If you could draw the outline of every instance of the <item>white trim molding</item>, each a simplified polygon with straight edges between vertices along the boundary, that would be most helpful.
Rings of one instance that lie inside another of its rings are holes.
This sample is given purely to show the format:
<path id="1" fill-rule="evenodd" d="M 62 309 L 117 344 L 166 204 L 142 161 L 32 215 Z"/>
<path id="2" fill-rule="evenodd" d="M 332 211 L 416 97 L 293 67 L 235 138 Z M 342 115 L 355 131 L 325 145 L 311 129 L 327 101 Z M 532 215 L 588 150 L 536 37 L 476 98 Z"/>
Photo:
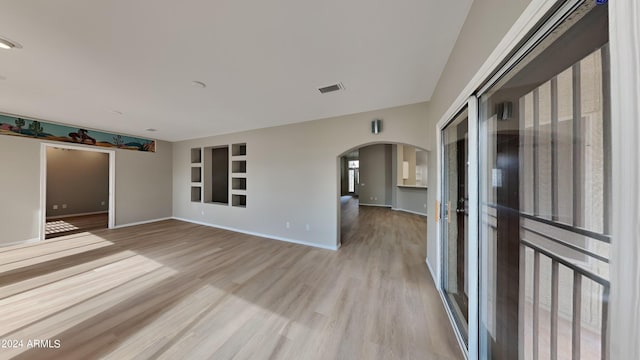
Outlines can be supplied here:
<path id="1" fill-rule="evenodd" d="M 640 279 L 640 121 L 640 11 L 640 3 L 636 0 L 616 0 L 609 2 L 610 57 L 611 63 L 612 173 L 612 234 L 610 269 L 611 273 L 611 286 L 609 328 L 609 339 L 610 359 L 640 359 Z"/>
<path id="2" fill-rule="evenodd" d="M 363 203 L 359 203 L 359 206 L 363 206 L 378 207 L 392 208 L 392 206 L 391 205 L 381 204 L 373 204 Z"/>
<path id="3" fill-rule="evenodd" d="M 41 142 L 40 171 L 40 189 L 39 240 L 45 240 L 46 232 L 46 213 L 47 163 L 47 148 L 57 148 L 81 151 L 85 151 L 105 153 L 109 156 L 109 178 L 108 219 L 108 229 L 115 228 L 115 162 L 116 150 L 111 150 L 91 147 L 84 145 L 71 145 L 48 142 Z"/>
<path id="4" fill-rule="evenodd" d="M 404 209 L 402 208 L 395 208 L 391 207 L 391 210 L 395 211 L 399 211 L 408 213 L 422 216 L 427 217 L 428 215 L 426 212 L 424 213 L 416 211 Z"/>
<path id="5" fill-rule="evenodd" d="M 113 229 L 117 229 L 135 226 L 153 223 L 173 219 L 173 217 L 162 217 L 164 218 L 159 218 L 147 220 L 136 222 L 123 224 L 114 226 Z"/>
<path id="6" fill-rule="evenodd" d="M 172 219 L 176 220 L 195 224 L 219 229 L 226 230 L 238 233 L 255 236 L 267 239 L 280 241 L 313 247 L 328 250 L 337 251 L 340 247 L 340 245 L 334 245 L 334 246 L 318 244 L 304 241 L 297 240 L 265 234 L 219 225 L 197 221 L 183 218 L 176 217 L 172 217 Z"/>

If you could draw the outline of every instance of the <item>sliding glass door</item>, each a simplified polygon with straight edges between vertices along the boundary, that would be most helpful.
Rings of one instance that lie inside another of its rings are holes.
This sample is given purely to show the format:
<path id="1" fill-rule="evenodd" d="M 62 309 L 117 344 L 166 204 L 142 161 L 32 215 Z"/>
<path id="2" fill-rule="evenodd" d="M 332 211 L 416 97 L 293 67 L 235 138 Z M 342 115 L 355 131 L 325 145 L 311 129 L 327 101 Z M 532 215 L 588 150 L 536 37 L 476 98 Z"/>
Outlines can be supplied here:
<path id="1" fill-rule="evenodd" d="M 480 162 L 480 358 L 505 359 L 606 359 L 609 280 L 609 237 L 611 186 L 608 35 L 607 5 L 573 1 L 573 8 L 565 7 L 567 14 L 555 14 L 557 21 L 544 37 L 528 48 L 525 55 L 480 95 L 479 151 Z"/>
<path id="2" fill-rule="evenodd" d="M 468 169 L 469 161 L 469 121 L 466 109 L 442 130 L 442 161 L 443 167 L 442 190 L 443 216 L 442 235 L 443 253 L 442 286 L 449 309 L 454 318 L 460 335 L 467 343 L 469 322 L 469 278 L 468 274 L 469 256 L 469 173 Z"/>

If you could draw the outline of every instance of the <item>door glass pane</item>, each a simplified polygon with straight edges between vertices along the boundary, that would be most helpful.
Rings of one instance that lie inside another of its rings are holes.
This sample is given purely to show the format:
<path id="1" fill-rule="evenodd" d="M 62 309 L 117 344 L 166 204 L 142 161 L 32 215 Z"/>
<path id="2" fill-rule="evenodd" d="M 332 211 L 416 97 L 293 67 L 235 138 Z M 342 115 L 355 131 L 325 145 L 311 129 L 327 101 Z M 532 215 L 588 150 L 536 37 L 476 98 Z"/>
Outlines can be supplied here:
<path id="1" fill-rule="evenodd" d="M 443 221 L 443 282 L 443 286 L 446 296 L 447 304 L 454 316 L 458 329 L 466 342 L 468 328 L 468 225 L 468 118 L 466 110 L 443 130 L 443 197 L 444 212 Z"/>
<path id="2" fill-rule="evenodd" d="M 497 359 L 606 359 L 609 280 L 609 210 L 611 198 L 608 33 L 607 6 L 589 2 L 583 4 L 538 45 L 480 99 L 479 149 L 480 167 L 480 358 Z"/>
<path id="3" fill-rule="evenodd" d="M 349 169 L 348 174 L 348 191 L 352 193 L 355 191 L 355 170 L 353 169 Z"/>

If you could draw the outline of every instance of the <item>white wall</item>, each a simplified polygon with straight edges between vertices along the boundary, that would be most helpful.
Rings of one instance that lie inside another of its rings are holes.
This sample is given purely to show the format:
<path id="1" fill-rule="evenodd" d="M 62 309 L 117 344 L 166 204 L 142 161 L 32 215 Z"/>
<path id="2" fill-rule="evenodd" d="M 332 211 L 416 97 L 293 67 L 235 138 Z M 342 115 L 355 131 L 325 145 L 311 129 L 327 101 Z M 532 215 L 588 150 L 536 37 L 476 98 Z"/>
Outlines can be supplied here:
<path id="1" fill-rule="evenodd" d="M 424 188 L 419 188 L 401 187 L 395 186 L 396 200 L 397 198 L 394 208 L 398 210 L 403 210 L 414 213 L 421 214 L 426 216 L 428 212 L 428 189 Z"/>
<path id="2" fill-rule="evenodd" d="M 174 143 L 173 156 L 174 177 L 173 182 L 173 208 L 175 217 L 194 221 L 303 242 L 322 247 L 334 248 L 339 235 L 339 156 L 350 150 L 372 143 L 406 143 L 428 149 L 430 145 L 424 126 L 427 113 L 427 103 L 411 105 L 308 122 Z M 247 142 L 247 208 L 238 208 L 211 204 L 195 203 L 190 202 L 190 173 L 189 156 L 190 148 L 238 143 Z M 370 121 L 376 118 L 383 118 L 383 131 L 377 135 L 370 134 Z M 290 222 L 290 228 L 286 229 L 285 222 Z M 305 230 L 308 223 L 309 231 Z"/>
<path id="3" fill-rule="evenodd" d="M 0 139 L 0 153 L 3 154 L 0 175 L 0 235 L 0 245 L 10 243 L 36 239 L 39 235 L 40 222 L 40 170 L 41 140 L 2 135 Z M 171 216 L 172 208 L 172 164 L 171 160 L 172 144 L 165 142 L 157 142 L 157 153 L 149 153 L 126 150 L 116 150 L 116 197 L 115 201 L 116 225 L 121 225 Z"/>
<path id="4" fill-rule="evenodd" d="M 51 217 L 76 214 L 82 214 L 107 211 L 109 202 L 109 157 L 107 153 L 73 150 L 47 147 L 47 165 L 46 216 Z M 53 209 L 56 204 L 58 209 Z"/>
<path id="5" fill-rule="evenodd" d="M 429 110 L 428 121 L 425 125 L 428 143 L 436 144 L 436 124 L 460 94 L 464 88 L 480 68 L 507 32 L 529 4 L 530 0 L 474 0 L 464 25 L 454 47 L 429 104 Z M 435 210 L 436 190 L 436 166 L 437 162 L 436 151 L 429 151 L 429 188 L 435 191 L 428 191 L 428 239 L 434 239 L 436 235 Z M 438 266 L 437 251 L 437 241 L 430 241 L 427 245 L 427 260 L 433 270 Z"/>

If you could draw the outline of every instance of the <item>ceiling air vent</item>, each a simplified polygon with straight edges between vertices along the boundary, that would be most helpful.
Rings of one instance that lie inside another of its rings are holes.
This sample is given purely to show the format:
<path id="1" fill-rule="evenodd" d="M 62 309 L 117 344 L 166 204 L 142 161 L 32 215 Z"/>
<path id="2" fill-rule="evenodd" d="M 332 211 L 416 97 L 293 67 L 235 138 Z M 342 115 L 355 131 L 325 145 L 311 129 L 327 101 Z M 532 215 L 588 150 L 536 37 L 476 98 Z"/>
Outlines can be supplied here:
<path id="1" fill-rule="evenodd" d="M 344 89 L 344 86 L 341 84 L 343 83 L 336 83 L 338 84 L 334 84 L 317 89 L 323 94 L 340 90 Z"/>

